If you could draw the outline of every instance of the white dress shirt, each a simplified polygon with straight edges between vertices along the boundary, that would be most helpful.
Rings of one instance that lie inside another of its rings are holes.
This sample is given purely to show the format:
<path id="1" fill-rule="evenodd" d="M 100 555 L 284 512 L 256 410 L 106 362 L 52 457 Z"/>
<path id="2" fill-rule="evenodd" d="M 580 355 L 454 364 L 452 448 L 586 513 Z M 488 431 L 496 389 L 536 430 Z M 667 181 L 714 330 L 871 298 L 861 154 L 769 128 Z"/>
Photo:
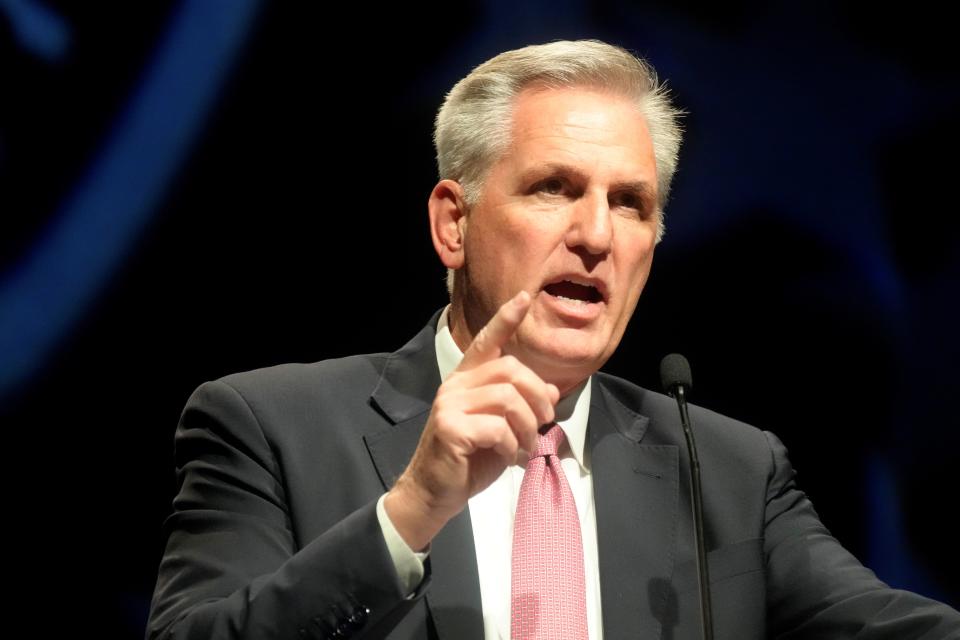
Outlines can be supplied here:
<path id="1" fill-rule="evenodd" d="M 492 484 L 468 501 L 474 537 L 481 596 L 485 640 L 509 640 L 511 612 L 511 557 L 514 519 L 524 468 L 518 465 L 511 465 Z M 589 637 L 593 640 L 602 640 L 602 626 L 595 515 L 590 464 L 585 455 L 585 440 L 592 384 L 589 378 L 561 400 L 556 409 L 556 422 L 564 431 L 568 445 L 560 453 L 562 467 L 573 494 L 580 521 L 584 555 L 587 618 Z M 388 548 L 404 585 L 412 592 L 422 579 L 424 554 L 415 554 L 404 542 L 387 517 L 381 496 L 377 510 Z M 441 315 L 435 339 L 436 351 L 441 380 L 446 380 L 464 356 L 450 334 L 448 322 L 449 305 Z"/>

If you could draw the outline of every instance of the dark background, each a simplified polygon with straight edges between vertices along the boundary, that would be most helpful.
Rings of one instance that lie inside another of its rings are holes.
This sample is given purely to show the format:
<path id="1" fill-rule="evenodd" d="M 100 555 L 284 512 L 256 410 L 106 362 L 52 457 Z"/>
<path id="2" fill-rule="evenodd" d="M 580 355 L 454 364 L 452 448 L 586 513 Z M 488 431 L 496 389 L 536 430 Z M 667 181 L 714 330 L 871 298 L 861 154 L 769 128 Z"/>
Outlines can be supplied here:
<path id="1" fill-rule="evenodd" d="M 687 136 L 652 277 L 623 344 L 606 369 L 656 389 L 658 360 L 671 350 L 685 352 L 694 367 L 694 401 L 775 432 L 786 442 L 803 485 L 834 534 L 887 582 L 959 604 L 960 564 L 949 519 L 955 500 L 958 420 L 950 405 L 960 393 L 957 283 L 960 272 L 955 166 L 960 130 L 960 86 L 951 22 L 932 2 L 912 2 L 909 13 L 854 3 L 728 3 L 712 8 L 688 2 L 478 2 L 332 8 L 251 0 L 104 4 L 0 1 L 0 358 L 8 585 L 18 594 L 11 615 L 31 624 L 82 625 L 101 637 L 141 637 L 163 542 L 160 529 L 173 495 L 172 435 L 183 403 L 199 383 L 231 372 L 274 364 L 397 349 L 445 302 L 444 272 L 430 245 L 424 203 L 436 179 L 430 125 L 446 90 L 472 67 L 504 49 L 561 38 L 598 37 L 649 56 L 686 111 Z"/>

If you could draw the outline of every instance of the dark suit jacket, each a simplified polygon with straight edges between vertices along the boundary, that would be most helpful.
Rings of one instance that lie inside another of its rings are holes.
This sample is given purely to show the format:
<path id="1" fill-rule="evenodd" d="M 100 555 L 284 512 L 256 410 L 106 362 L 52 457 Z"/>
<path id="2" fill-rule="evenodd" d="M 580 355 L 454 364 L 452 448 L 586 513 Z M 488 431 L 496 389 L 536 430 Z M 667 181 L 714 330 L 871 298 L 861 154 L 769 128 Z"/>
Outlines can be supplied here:
<path id="1" fill-rule="evenodd" d="M 305 638 L 343 636 L 465 640 L 482 638 L 481 605 L 469 510 L 452 520 L 433 541 L 424 581 L 412 597 L 402 592 L 376 518 L 375 502 L 404 469 L 415 448 L 440 382 L 434 348 L 435 319 L 397 353 L 359 356 L 305 365 L 286 365 L 231 376 L 200 386 L 187 403 L 175 440 L 180 489 L 165 527 L 168 538 L 147 627 L 149 638 Z M 717 639 L 786 638 L 960 638 L 960 614 L 943 605 L 888 588 L 832 538 L 795 482 L 785 449 L 775 436 L 702 409 L 691 407 L 703 476 L 705 520 Z M 698 638 L 699 618 L 685 447 L 673 400 L 600 373 L 594 379 L 587 437 L 594 483 L 604 636 L 608 640 Z"/>

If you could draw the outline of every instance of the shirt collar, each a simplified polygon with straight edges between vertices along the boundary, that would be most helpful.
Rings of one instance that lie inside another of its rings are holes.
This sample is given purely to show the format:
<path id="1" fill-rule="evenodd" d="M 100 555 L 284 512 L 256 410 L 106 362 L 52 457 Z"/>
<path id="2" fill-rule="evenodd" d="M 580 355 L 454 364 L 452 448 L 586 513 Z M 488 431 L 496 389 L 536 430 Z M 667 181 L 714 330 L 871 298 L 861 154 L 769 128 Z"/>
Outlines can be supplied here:
<path id="1" fill-rule="evenodd" d="M 589 464 L 584 455 L 586 431 L 589 413 L 589 407 L 591 396 L 592 378 L 588 378 L 562 398 L 556 408 L 556 422 L 563 430 L 573 456 L 585 471 L 589 470 Z M 435 348 L 441 381 L 445 381 L 462 360 L 463 354 L 453 339 L 449 328 L 448 317 L 451 306 L 447 305 L 439 318 L 435 340 Z"/>

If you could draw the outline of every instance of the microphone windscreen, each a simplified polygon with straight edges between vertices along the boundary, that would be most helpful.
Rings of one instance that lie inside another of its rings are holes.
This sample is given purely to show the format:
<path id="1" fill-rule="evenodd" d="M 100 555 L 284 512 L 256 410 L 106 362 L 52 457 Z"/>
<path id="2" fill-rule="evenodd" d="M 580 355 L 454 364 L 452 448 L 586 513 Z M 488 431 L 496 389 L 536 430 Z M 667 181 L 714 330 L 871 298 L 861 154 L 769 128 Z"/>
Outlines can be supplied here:
<path id="1" fill-rule="evenodd" d="M 692 377 L 689 363 L 685 357 L 681 354 L 673 353 L 666 356 L 661 360 L 660 370 L 661 380 L 663 388 L 666 392 L 671 393 L 677 386 L 682 385 L 686 391 L 692 390 Z"/>

